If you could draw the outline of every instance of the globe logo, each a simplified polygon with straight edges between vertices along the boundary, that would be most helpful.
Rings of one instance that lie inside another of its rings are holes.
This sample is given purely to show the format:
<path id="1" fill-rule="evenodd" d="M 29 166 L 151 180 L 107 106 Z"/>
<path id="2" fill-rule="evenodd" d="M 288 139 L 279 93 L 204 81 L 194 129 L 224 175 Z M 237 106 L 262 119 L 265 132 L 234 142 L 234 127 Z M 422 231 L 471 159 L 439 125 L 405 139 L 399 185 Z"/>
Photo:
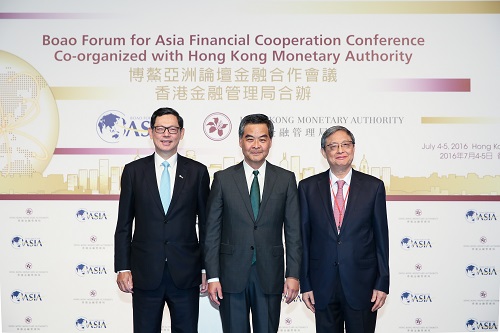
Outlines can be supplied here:
<path id="1" fill-rule="evenodd" d="M 4 176 L 17 175 L 31 175 L 35 173 L 42 173 L 50 162 L 57 143 L 59 132 L 59 116 L 56 102 L 48 84 L 38 71 L 28 63 L 13 54 L 4 51 L 0 51 L 0 103 L 0 175 Z M 8 193 L 9 182 L 0 182 L 0 191 Z"/>
<path id="2" fill-rule="evenodd" d="M 473 210 L 470 210 L 466 212 L 466 220 L 471 223 L 477 221 L 477 212 Z"/>
<path id="3" fill-rule="evenodd" d="M 88 214 L 89 214 L 86 209 L 81 209 L 76 212 L 76 217 L 78 221 L 83 222 L 87 220 L 88 218 Z"/>
<path id="4" fill-rule="evenodd" d="M 23 295 L 22 291 L 16 290 L 11 293 L 11 299 L 13 303 L 19 304 L 21 302 Z"/>
<path id="5" fill-rule="evenodd" d="M 104 113 L 100 116 L 97 122 L 96 126 L 96 130 L 100 138 L 104 141 L 110 143 L 115 143 L 119 142 L 124 135 L 127 129 L 125 125 L 126 123 L 124 114 L 120 112 L 115 110 L 111 110 Z"/>
<path id="6" fill-rule="evenodd" d="M 411 247 L 411 238 L 407 237 L 406 237 L 401 240 L 401 247 L 406 250 L 410 249 Z"/>
<path id="7" fill-rule="evenodd" d="M 87 319 L 82 317 L 83 318 L 78 318 L 75 322 L 75 327 L 76 325 L 77 330 L 81 331 L 85 330 L 87 322 Z"/>
<path id="8" fill-rule="evenodd" d="M 15 236 L 15 238 L 14 236 L 11 242 L 12 247 L 13 247 L 17 249 L 21 248 L 23 239 L 19 236 Z"/>
<path id="9" fill-rule="evenodd" d="M 402 303 L 406 305 L 410 304 L 411 302 L 411 296 L 412 296 L 411 292 L 407 291 L 406 291 L 402 293 L 400 297 Z"/>
<path id="10" fill-rule="evenodd" d="M 477 320 L 473 319 L 469 319 L 466 323 L 466 327 L 468 331 L 475 331 L 479 330 L 479 324 Z"/>
<path id="11" fill-rule="evenodd" d="M 466 267 L 466 272 L 467 276 L 471 277 L 475 277 L 478 273 L 478 269 L 475 265 L 471 264 Z"/>
<path id="12" fill-rule="evenodd" d="M 81 263 L 76 266 L 76 274 L 81 277 L 85 276 L 87 273 L 87 269 L 88 271 L 87 265 L 83 263 Z"/>

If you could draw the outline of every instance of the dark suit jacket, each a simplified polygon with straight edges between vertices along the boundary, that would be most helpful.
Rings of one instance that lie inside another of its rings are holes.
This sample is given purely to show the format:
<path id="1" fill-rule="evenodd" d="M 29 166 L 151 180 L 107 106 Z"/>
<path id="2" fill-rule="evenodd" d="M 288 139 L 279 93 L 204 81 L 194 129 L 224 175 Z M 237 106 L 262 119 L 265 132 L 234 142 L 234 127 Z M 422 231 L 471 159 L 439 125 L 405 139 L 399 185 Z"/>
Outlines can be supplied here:
<path id="1" fill-rule="evenodd" d="M 304 249 L 300 281 L 301 285 L 301 292 L 313 291 L 317 309 L 324 309 L 327 305 L 335 285 L 340 279 L 347 301 L 352 308 L 358 310 L 371 308 L 371 298 L 373 289 L 389 293 L 389 246 L 385 188 L 382 181 L 369 175 L 353 170 L 346 209 L 340 233 L 337 234 L 333 213 L 328 171 L 302 180 L 299 184 L 299 196 L 301 212 L 302 236 Z M 335 274 L 338 267 L 339 275 Z"/>
<path id="2" fill-rule="evenodd" d="M 124 169 L 121 180 L 121 189 L 117 224 L 115 234 L 115 271 L 131 270 L 134 286 L 146 290 L 156 289 L 160 285 L 165 264 L 167 258 L 173 281 L 178 288 L 184 289 L 197 286 L 201 283 L 202 258 L 202 245 L 205 235 L 206 215 L 206 202 L 209 190 L 209 177 L 207 169 L 203 164 L 179 155 L 172 198 L 167 214 L 164 213 L 157 184 L 153 154 L 127 164 Z M 198 215 L 199 241 L 196 230 L 196 219 Z"/>
<path id="3" fill-rule="evenodd" d="M 207 206 L 207 233 L 205 241 L 205 265 L 208 278 L 219 277 L 223 292 L 236 293 L 242 292 L 246 286 L 250 272 L 253 251 L 256 247 L 256 266 L 260 283 L 265 294 L 281 294 L 283 290 L 284 277 L 294 277 L 298 278 L 301 258 L 300 222 L 296 180 L 293 173 L 273 165 L 267 162 L 262 199 L 257 220 L 253 216 L 247 183 L 244 173 L 243 161 L 232 167 L 215 173 Z M 283 226 L 286 244 L 286 271 L 284 276 Z"/>

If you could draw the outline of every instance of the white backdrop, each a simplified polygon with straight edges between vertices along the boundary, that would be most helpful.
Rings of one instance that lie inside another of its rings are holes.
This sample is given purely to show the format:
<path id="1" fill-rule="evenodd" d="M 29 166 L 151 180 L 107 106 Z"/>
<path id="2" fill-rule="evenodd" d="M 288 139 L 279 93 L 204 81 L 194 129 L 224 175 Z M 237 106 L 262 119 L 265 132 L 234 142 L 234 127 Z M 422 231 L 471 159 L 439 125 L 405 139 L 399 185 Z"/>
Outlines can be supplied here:
<path id="1" fill-rule="evenodd" d="M 120 176 L 123 164 L 154 151 L 146 132 L 152 112 L 163 105 L 175 108 L 185 118 L 186 133 L 179 152 L 207 165 L 211 174 L 243 159 L 236 138 L 239 121 L 246 114 L 260 112 L 272 116 L 276 129 L 269 161 L 295 172 L 299 180 L 327 169 L 319 150 L 321 133 L 331 125 L 342 124 L 356 135 L 355 168 L 383 179 L 388 193 L 391 287 L 387 305 L 379 312 L 377 332 L 443 332 L 498 331 L 500 244 L 500 163 L 500 118 L 498 114 L 500 2 L 305 2 L 285 1 L 261 2 L 196 2 L 146 1 L 140 3 L 91 1 L 76 5 L 61 1 L 0 3 L 0 245 L 1 325 L 4 332 L 132 332 L 131 296 L 121 293 L 116 286 L 113 268 L 113 236 L 116 219 Z M 283 305 L 279 332 L 314 332 L 314 318 L 298 297 L 292 305 Z M 217 310 L 202 295 L 199 332 L 222 332 Z M 167 315 L 162 331 L 170 332 Z"/>

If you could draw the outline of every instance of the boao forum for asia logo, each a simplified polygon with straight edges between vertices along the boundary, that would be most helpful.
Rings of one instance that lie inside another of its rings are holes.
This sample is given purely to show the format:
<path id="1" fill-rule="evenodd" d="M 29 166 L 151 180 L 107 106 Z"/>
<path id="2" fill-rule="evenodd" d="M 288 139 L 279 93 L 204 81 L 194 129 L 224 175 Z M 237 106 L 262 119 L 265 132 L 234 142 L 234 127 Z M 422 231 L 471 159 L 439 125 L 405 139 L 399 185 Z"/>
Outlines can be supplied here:
<path id="1" fill-rule="evenodd" d="M 107 221 L 107 215 L 105 211 L 93 211 L 85 209 L 78 209 L 76 213 L 75 214 L 77 220 L 81 222 L 97 221 Z"/>
<path id="2" fill-rule="evenodd" d="M 40 292 L 24 292 L 20 290 L 14 290 L 11 294 L 11 301 L 16 304 L 24 303 L 28 303 L 43 302 L 42 297 Z"/>
<path id="3" fill-rule="evenodd" d="M 400 298 L 401 302 L 406 305 L 409 305 L 415 303 L 432 303 L 432 299 L 430 294 L 422 293 L 414 293 L 410 291 L 405 291 L 401 293 Z"/>
<path id="4" fill-rule="evenodd" d="M 27 248 L 43 247 L 43 244 L 40 238 L 27 238 L 22 236 L 16 235 L 18 236 L 14 236 L 11 240 L 11 243 L 12 247 L 16 249 Z"/>
<path id="5" fill-rule="evenodd" d="M 479 320 L 471 318 L 467 320 L 465 326 L 467 330 L 467 331 L 474 332 L 495 331 L 495 333 L 498 329 L 498 327 L 497 322 L 493 321 L 485 320 Z"/>
<path id="6" fill-rule="evenodd" d="M 483 212 L 470 209 L 465 214 L 465 218 L 467 222 L 471 223 L 484 222 L 493 221 L 497 221 L 496 213 L 494 212 Z"/>
<path id="7" fill-rule="evenodd" d="M 106 321 L 102 319 L 88 319 L 84 317 L 78 317 L 75 322 L 75 326 L 78 331 L 84 331 L 98 329 L 107 329 Z"/>
<path id="8" fill-rule="evenodd" d="M 122 138 L 131 136 L 136 137 L 148 137 L 148 129 L 150 126 L 150 118 L 145 116 L 136 116 L 128 117 L 123 113 L 117 110 L 109 110 L 99 115 L 96 125 L 96 131 L 99 137 L 104 141 L 110 143 L 115 143 L 120 142 Z"/>
<path id="9" fill-rule="evenodd" d="M 479 277 L 484 276 L 497 276 L 497 274 L 495 266 L 479 266 L 474 264 L 470 264 L 466 266 L 465 271 L 467 276 L 471 278 Z"/>
<path id="10" fill-rule="evenodd" d="M 417 239 L 406 236 L 407 237 L 403 237 L 400 243 L 401 247 L 405 250 L 417 249 L 421 249 L 432 248 L 432 244 L 430 240 L 428 239 Z"/>
<path id="11" fill-rule="evenodd" d="M 81 277 L 91 276 L 106 275 L 107 275 L 107 271 L 105 266 L 103 265 L 88 265 L 84 263 L 78 263 L 75 269 L 77 275 Z"/>

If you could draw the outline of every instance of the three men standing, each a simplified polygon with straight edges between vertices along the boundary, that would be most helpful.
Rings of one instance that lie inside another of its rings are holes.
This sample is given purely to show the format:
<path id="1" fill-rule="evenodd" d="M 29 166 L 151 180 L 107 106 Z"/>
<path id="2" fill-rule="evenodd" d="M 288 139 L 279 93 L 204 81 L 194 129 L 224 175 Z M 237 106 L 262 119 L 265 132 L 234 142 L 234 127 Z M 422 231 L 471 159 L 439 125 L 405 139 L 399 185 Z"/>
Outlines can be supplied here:
<path id="1" fill-rule="evenodd" d="M 206 166 L 177 154 L 177 149 L 184 132 L 182 117 L 174 109 L 162 108 L 153 113 L 149 134 L 155 145 L 155 154 L 125 165 L 122 177 L 118 219 L 115 235 L 115 269 L 120 290 L 133 294 L 134 332 L 160 333 L 164 303 L 169 304 L 172 332 L 198 332 L 199 292 L 208 290 L 210 300 L 218 305 L 224 333 L 250 333 L 250 312 L 253 331 L 257 333 L 278 332 L 282 296 L 288 304 L 298 296 L 300 282 L 304 304 L 316 314 L 316 332 L 343 333 L 345 327 L 349 333 L 374 333 L 377 311 L 383 306 L 389 290 L 389 253 L 385 187 L 381 180 L 352 169 L 355 147 L 355 137 L 346 127 L 335 126 L 326 130 L 321 139 L 321 152 L 330 166 L 329 170 L 301 181 L 297 190 L 295 174 L 266 161 L 272 142 L 274 128 L 270 119 L 262 114 L 248 115 L 241 120 L 239 128 L 239 142 L 244 158 L 239 164 L 215 173 L 210 193 L 208 172 Z M 195 230 L 198 218 L 199 239 Z"/>

